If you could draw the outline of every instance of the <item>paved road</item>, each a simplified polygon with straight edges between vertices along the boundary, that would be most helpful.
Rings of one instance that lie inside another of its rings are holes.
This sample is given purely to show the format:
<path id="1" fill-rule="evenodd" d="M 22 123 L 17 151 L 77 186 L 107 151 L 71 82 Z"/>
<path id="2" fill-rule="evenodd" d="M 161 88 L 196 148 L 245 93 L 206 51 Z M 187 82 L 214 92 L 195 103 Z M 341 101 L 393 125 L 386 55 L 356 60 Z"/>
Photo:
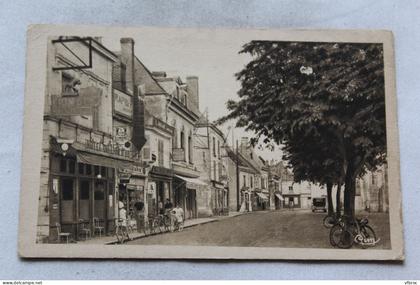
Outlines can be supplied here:
<path id="1" fill-rule="evenodd" d="M 322 220 L 325 214 L 301 210 L 283 211 L 255 212 L 210 223 L 200 225 L 185 229 L 181 232 L 167 233 L 143 238 L 129 242 L 129 244 L 156 245 L 207 245 L 228 246 L 295 247 L 331 248 L 329 241 L 329 230 L 322 226 Z M 390 248 L 389 227 L 389 220 L 387 214 L 376 214 L 369 214 L 369 222 L 373 227 L 377 235 L 381 240 L 375 249 L 384 248 Z"/>

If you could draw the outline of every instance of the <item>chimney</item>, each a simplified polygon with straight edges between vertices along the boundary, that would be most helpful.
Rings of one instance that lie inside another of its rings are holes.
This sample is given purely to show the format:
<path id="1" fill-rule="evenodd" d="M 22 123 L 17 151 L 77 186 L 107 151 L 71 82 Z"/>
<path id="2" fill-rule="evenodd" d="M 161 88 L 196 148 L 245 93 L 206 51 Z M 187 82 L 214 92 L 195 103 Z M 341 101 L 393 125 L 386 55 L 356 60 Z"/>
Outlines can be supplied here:
<path id="1" fill-rule="evenodd" d="M 242 154 L 246 154 L 248 146 L 248 137 L 241 137 L 240 147 L 240 151 Z"/>
<path id="2" fill-rule="evenodd" d="M 188 76 L 186 77 L 187 91 L 190 103 L 191 109 L 195 114 L 199 114 L 199 92 L 198 77 L 196 76 Z"/>
<path id="3" fill-rule="evenodd" d="M 120 39 L 121 47 L 121 62 L 125 65 L 126 75 L 125 77 L 126 81 L 126 88 L 129 93 L 133 94 L 134 88 L 134 47 L 135 41 L 131 38 L 122 38 Z"/>

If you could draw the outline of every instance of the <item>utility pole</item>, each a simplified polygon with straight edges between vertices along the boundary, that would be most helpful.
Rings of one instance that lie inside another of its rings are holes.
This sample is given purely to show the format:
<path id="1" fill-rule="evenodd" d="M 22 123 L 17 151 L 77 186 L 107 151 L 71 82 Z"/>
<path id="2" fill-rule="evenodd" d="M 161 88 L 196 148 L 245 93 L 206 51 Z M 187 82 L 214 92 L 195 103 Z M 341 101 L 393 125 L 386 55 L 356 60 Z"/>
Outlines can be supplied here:
<path id="1" fill-rule="evenodd" d="M 236 193 L 237 205 L 237 211 L 239 212 L 240 210 L 239 190 L 240 189 L 239 180 L 239 161 L 238 140 L 236 140 L 236 183 L 237 189 Z"/>

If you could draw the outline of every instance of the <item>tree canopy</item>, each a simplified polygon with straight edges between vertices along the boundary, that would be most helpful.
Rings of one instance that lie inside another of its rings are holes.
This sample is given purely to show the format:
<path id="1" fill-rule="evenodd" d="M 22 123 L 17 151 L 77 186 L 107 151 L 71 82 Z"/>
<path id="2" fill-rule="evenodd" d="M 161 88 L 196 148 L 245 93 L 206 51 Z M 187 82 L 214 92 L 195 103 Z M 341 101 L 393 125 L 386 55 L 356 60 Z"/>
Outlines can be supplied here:
<path id="1" fill-rule="evenodd" d="M 279 42 L 265 41 L 252 41 L 244 46 L 240 53 L 251 54 L 252 60 L 235 76 L 241 83 L 238 102 L 231 100 L 227 102 L 229 114 L 219 120 L 220 124 L 232 118 L 237 120 L 237 125 L 255 133 L 254 141 L 262 138 L 265 143 L 283 144 L 289 164 L 293 167 L 296 176 L 310 180 L 325 180 L 340 174 L 346 174 L 346 191 L 350 193 L 349 200 L 354 187 L 355 178 L 368 169 L 373 169 L 384 161 L 386 152 L 384 77 L 382 44 L 348 43 Z M 334 172 L 338 167 L 340 171 Z"/>

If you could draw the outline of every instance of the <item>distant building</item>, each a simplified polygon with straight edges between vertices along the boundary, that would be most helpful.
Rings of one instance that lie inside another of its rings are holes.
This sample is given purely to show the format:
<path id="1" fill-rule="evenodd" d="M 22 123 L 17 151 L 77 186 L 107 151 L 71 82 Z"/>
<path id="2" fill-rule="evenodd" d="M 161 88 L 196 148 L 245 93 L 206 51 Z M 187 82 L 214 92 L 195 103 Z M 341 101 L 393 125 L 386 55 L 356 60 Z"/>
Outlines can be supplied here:
<path id="1" fill-rule="evenodd" d="M 225 148 L 225 139 L 223 134 L 219 128 L 214 124 L 208 121 L 204 114 L 197 123 L 194 135 L 195 151 L 194 155 L 195 163 L 200 172 L 200 180 L 207 184 L 207 191 L 199 191 L 197 198 L 198 216 L 206 216 L 224 214 L 228 214 L 228 193 L 227 156 Z"/>
<path id="2" fill-rule="evenodd" d="M 229 198 L 229 211 L 253 211 L 253 202 L 255 195 L 255 176 L 259 174 L 259 170 L 252 165 L 241 153 L 226 146 L 227 155 L 229 159 L 227 160 L 229 192 L 228 196 Z"/>
<path id="3" fill-rule="evenodd" d="M 364 210 L 372 212 L 389 212 L 388 173 L 387 168 L 387 164 L 380 166 L 376 171 L 372 172 L 368 172 L 362 177 L 357 179 L 356 184 L 356 197 L 355 206 L 356 210 Z"/>
<path id="4" fill-rule="evenodd" d="M 162 121 L 171 126 L 174 130 L 172 138 L 172 161 L 171 168 L 173 172 L 173 180 L 172 191 L 169 195 L 175 204 L 179 204 L 184 210 L 186 219 L 196 218 L 198 216 L 197 205 L 197 194 L 201 186 L 207 185 L 199 179 L 200 174 L 194 162 L 194 136 L 195 126 L 200 116 L 199 109 L 198 77 L 191 76 L 184 82 L 178 77 L 168 77 L 165 72 L 153 72 L 151 81 L 159 87 L 155 92 L 145 93 L 145 103 L 152 114 Z"/>

